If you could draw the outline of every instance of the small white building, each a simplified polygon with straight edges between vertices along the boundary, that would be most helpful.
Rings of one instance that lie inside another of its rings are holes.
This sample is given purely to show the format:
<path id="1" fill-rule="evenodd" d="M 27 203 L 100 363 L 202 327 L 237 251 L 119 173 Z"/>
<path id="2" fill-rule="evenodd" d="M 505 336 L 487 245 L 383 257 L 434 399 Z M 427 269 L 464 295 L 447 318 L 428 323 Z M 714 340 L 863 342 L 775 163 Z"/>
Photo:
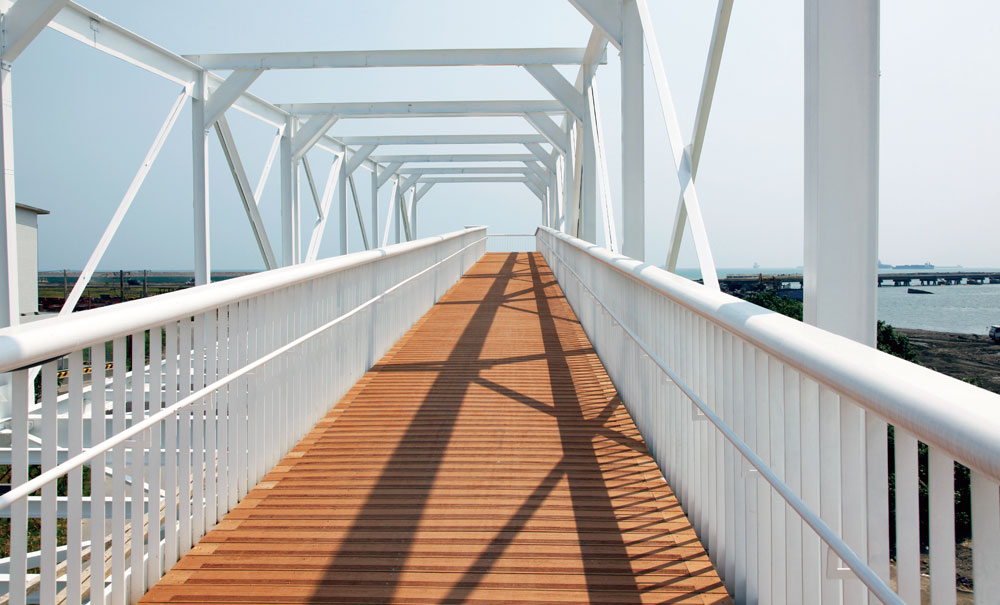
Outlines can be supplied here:
<path id="1" fill-rule="evenodd" d="M 38 313 L 38 255 L 37 244 L 38 216 L 50 214 L 48 210 L 17 203 L 16 208 L 16 234 L 17 240 L 19 307 L 20 315 L 31 315 Z"/>

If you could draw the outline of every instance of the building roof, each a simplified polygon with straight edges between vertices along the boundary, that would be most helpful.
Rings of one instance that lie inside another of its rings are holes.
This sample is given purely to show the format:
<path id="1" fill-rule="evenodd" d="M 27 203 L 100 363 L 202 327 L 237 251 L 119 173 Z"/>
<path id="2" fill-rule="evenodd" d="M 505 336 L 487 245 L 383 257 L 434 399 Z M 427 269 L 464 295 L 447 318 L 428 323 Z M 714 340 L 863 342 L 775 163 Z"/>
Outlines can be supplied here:
<path id="1" fill-rule="evenodd" d="M 35 213 L 39 215 L 45 215 L 50 214 L 50 211 L 36 207 L 25 204 L 20 203 L 16 203 L 16 208 L 27 210 Z"/>

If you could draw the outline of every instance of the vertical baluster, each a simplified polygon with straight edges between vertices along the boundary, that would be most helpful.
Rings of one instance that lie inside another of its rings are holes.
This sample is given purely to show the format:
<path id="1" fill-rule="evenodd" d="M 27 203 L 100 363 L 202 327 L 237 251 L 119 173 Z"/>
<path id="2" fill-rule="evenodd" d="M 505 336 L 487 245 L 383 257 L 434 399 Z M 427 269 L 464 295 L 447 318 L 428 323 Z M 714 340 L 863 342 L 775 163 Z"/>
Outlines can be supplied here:
<path id="1" fill-rule="evenodd" d="M 738 602 L 751 602 L 748 592 L 747 581 L 749 560 L 755 557 L 755 545 L 748 547 L 749 528 L 749 513 L 748 492 L 749 486 L 754 479 L 744 472 L 748 465 L 742 455 L 733 448 L 734 502 L 735 567 L 733 585 L 734 599 Z M 733 395 L 731 423 L 736 434 L 746 442 L 747 436 L 745 426 L 746 413 L 744 371 L 744 342 L 734 336 L 732 346 L 732 381 Z"/>
<path id="2" fill-rule="evenodd" d="M 867 501 L 865 493 L 864 426 L 864 412 L 855 402 L 843 396 L 840 402 L 841 500 L 842 538 L 862 560 L 867 560 Z M 857 603 L 867 603 L 868 590 L 861 582 L 852 579 L 842 583 L 843 598 L 844 602 Z"/>
<path id="3" fill-rule="evenodd" d="M 771 495 L 772 491 L 769 484 L 759 478 L 759 474 L 754 474 L 757 479 L 757 523 L 758 591 L 760 603 L 771 603 L 773 598 L 771 577 L 772 571 L 772 550 Z M 755 389 L 754 402 L 756 425 L 756 440 L 754 448 L 756 452 L 765 463 L 771 463 L 770 443 L 769 357 L 761 350 L 755 348 Z"/>
<path id="4" fill-rule="evenodd" d="M 191 404 L 192 428 L 192 542 L 197 542 L 205 532 L 205 465 L 206 461 L 204 443 L 205 409 L 204 398 Z M 192 392 L 197 392 L 205 386 L 204 317 L 202 313 L 194 315 L 192 338 Z"/>
<path id="5" fill-rule="evenodd" d="M 230 415 L 229 411 L 230 393 L 230 386 L 226 385 L 220 388 L 216 395 L 217 416 L 217 518 L 221 520 L 229 509 L 228 487 L 229 483 L 229 427 Z M 227 376 L 229 372 L 230 335 L 229 330 L 229 306 L 223 306 L 218 309 L 218 322 L 217 373 L 220 378 Z"/>
<path id="6" fill-rule="evenodd" d="M 178 555 L 182 557 L 189 551 L 192 545 L 192 504 L 191 500 L 192 472 L 191 432 L 192 424 L 192 413 L 190 405 L 179 410 L 177 415 L 179 424 L 178 441 L 179 465 L 178 463 L 179 499 L 178 519 L 179 523 Z M 178 376 L 179 383 L 178 402 L 191 394 L 192 366 L 192 333 L 191 318 L 185 317 L 179 321 L 178 332 L 179 371 Z"/>
<path id="7" fill-rule="evenodd" d="M 247 380 L 244 376 L 236 380 L 237 388 L 237 411 L 238 415 L 237 458 L 238 500 L 243 498 L 248 492 L 247 479 L 248 458 L 247 453 L 249 445 L 248 438 L 248 405 Z M 244 367 L 248 361 L 249 331 L 247 323 L 248 315 L 248 301 L 239 301 L 238 306 L 238 340 L 239 344 L 237 369 Z"/>
<path id="8" fill-rule="evenodd" d="M 793 492 L 802 497 L 801 475 L 802 453 L 801 449 L 800 390 L 800 374 L 791 367 L 785 365 L 782 370 L 783 412 L 784 480 Z M 785 528 L 785 595 L 788 603 L 805 603 L 802 588 L 802 522 L 797 513 L 782 500 L 780 504 L 783 508 Z"/>
<path id="9" fill-rule="evenodd" d="M 83 468 L 78 468 L 69 472 L 67 483 L 66 602 L 73 604 L 81 602 L 82 564 L 82 530 Z M 68 384 L 68 418 L 67 453 L 70 458 L 80 453 L 83 446 L 83 350 L 76 350 L 69 355 L 67 380 Z"/>
<path id="10" fill-rule="evenodd" d="M 164 520 L 165 545 L 163 566 L 164 570 L 170 569 L 178 558 L 178 499 L 179 481 L 177 469 L 180 454 L 178 440 L 178 413 L 168 415 L 164 422 L 164 448 L 165 454 L 164 489 L 165 493 Z M 178 322 L 170 322 L 165 327 L 165 374 L 164 407 L 170 407 L 178 401 Z"/>
<path id="11" fill-rule="evenodd" d="M 238 383 L 230 383 L 228 391 L 228 435 L 227 439 L 228 447 L 228 455 L 226 471 L 227 475 L 227 511 L 234 509 L 238 502 L 238 456 L 239 442 L 238 435 L 240 404 L 240 395 L 238 389 Z M 241 340 L 239 328 L 238 304 L 228 304 L 229 314 L 228 357 L 230 373 L 240 367 L 239 347 Z"/>
<path id="12" fill-rule="evenodd" d="M 800 376 L 799 390 L 800 394 L 800 441 L 802 454 L 801 469 L 801 485 L 803 501 L 812 511 L 820 510 L 821 493 L 820 480 L 820 436 L 819 413 L 819 385 L 805 376 Z M 802 525 L 802 603 L 818 603 L 821 598 L 822 559 L 821 552 L 821 541 L 818 536 L 811 528 Z"/>
<path id="13" fill-rule="evenodd" d="M 729 441 L 720 438 L 723 447 L 724 513 L 726 559 L 723 573 L 731 596 L 735 595 L 734 589 L 736 580 L 736 562 L 737 558 L 735 530 L 736 516 L 736 468 L 733 449 Z M 733 402 L 734 397 L 733 370 L 733 335 L 722 329 L 722 357 L 721 361 L 723 378 L 722 409 L 721 418 L 726 425 L 735 429 Z"/>
<path id="14" fill-rule="evenodd" d="M 106 455 L 102 452 L 91 461 L 91 500 L 90 519 L 91 539 L 89 596 L 91 603 L 105 603 L 106 515 Z M 106 403 L 107 399 L 105 362 L 106 358 L 106 343 L 101 342 L 91 346 L 91 422 L 91 447 L 95 446 L 105 440 L 106 424 Z"/>
<path id="15" fill-rule="evenodd" d="M 257 457 L 259 450 L 260 438 L 258 431 L 259 416 L 258 407 L 260 396 L 257 386 L 257 369 L 245 379 L 247 390 L 247 469 L 245 474 L 248 491 L 257 483 L 256 473 Z M 248 362 L 257 360 L 257 355 L 259 334 L 258 299 L 254 298 L 247 301 L 248 324 Z"/>
<path id="16" fill-rule="evenodd" d="M 919 543 L 920 525 L 918 503 L 918 444 L 916 438 L 897 425 L 894 430 L 896 542 L 897 577 L 897 592 L 906 603 L 920 603 L 920 552 Z"/>
<path id="17" fill-rule="evenodd" d="M 29 371 L 25 369 L 12 372 L 10 377 L 12 383 L 11 452 L 11 484 L 12 488 L 25 483 L 28 479 L 28 432 L 29 428 L 28 415 L 28 408 L 34 401 L 33 391 L 30 387 Z M 21 499 L 11 504 L 10 562 L 9 571 L 10 576 L 9 591 L 11 603 L 15 605 L 23 605 L 26 601 L 26 571 L 28 508 L 26 499 Z"/>
<path id="18" fill-rule="evenodd" d="M 148 486 L 147 507 L 148 546 L 147 577 L 149 586 L 155 584 L 162 575 L 161 540 L 161 473 L 163 445 L 162 432 L 163 422 L 152 425 L 149 431 L 149 440 L 150 446 L 147 463 Z M 158 327 L 149 329 L 149 400 L 148 405 L 150 414 L 154 414 L 162 409 L 162 329 Z"/>
<path id="19" fill-rule="evenodd" d="M 205 517 L 206 531 L 210 531 L 217 523 L 218 516 L 217 493 L 216 489 L 218 482 L 218 454 L 216 430 L 217 416 L 216 405 L 217 395 L 214 391 L 205 398 L 205 463 L 206 467 L 205 476 Z M 203 347 L 205 354 L 205 384 L 211 384 L 217 380 L 218 349 L 217 340 L 216 311 L 212 310 L 203 315 Z"/>
<path id="20" fill-rule="evenodd" d="M 265 394 L 264 405 L 265 422 L 268 429 L 265 433 L 262 443 L 265 452 L 263 464 L 263 470 L 273 465 L 276 454 L 276 439 L 273 432 L 277 425 L 276 394 L 277 390 L 275 369 L 278 362 L 273 360 L 260 368 L 261 385 Z M 263 321 L 265 332 L 266 351 L 271 352 L 278 346 L 275 340 L 276 321 L 275 316 L 275 295 L 272 291 L 264 295 L 264 316 Z"/>
<path id="21" fill-rule="evenodd" d="M 955 571 L 954 486 L 954 459 L 938 448 L 929 445 L 928 470 L 929 523 L 930 551 L 929 555 L 931 587 L 930 585 L 931 605 L 953 605 L 956 601 Z"/>
<path id="22" fill-rule="evenodd" d="M 715 466 L 713 470 L 715 485 L 715 493 L 713 497 L 717 527 L 716 531 L 718 555 L 717 556 L 719 572 L 724 581 L 731 581 L 731 576 L 726 576 L 729 555 L 726 537 L 728 529 L 726 512 L 726 502 L 729 492 L 727 482 L 725 459 L 725 440 L 714 425 L 706 422 L 706 428 L 711 436 L 715 452 Z M 715 355 L 713 363 L 715 378 L 715 398 L 713 404 L 713 409 L 718 416 L 724 417 L 724 355 L 723 332 L 721 328 L 711 324 L 715 340 Z"/>
<path id="23" fill-rule="evenodd" d="M 122 444 L 112 448 L 112 555 L 111 598 L 114 605 L 125 604 L 127 597 L 126 587 L 124 582 L 126 563 L 125 559 L 126 521 L 125 498 L 126 490 L 126 445 Z M 115 435 L 122 433 L 126 427 L 126 337 L 119 337 L 113 340 L 112 398 L 112 428 Z"/>
<path id="24" fill-rule="evenodd" d="M 820 515 L 824 522 L 838 535 L 841 531 L 841 478 L 840 423 L 840 407 L 839 396 L 826 386 L 820 386 L 819 402 L 820 450 Z M 827 559 L 831 556 L 827 544 L 822 544 L 823 559 L 826 563 L 821 585 L 823 603 L 840 603 L 842 583 L 840 579 L 830 577 L 826 570 L 833 565 Z"/>
<path id="25" fill-rule="evenodd" d="M 56 544 L 57 522 L 57 485 L 54 481 L 42 486 L 41 529 L 40 595 L 42 604 L 54 602 L 56 591 Z M 58 463 L 57 457 L 58 433 L 56 378 L 57 366 L 54 361 L 43 364 L 41 371 L 42 402 L 41 419 L 41 438 L 42 472 L 55 468 Z"/>
<path id="26" fill-rule="evenodd" d="M 772 357 L 768 359 L 768 382 L 769 446 L 769 465 L 781 481 L 786 481 L 785 468 L 785 438 L 784 365 L 778 360 Z M 769 487 L 770 501 L 771 547 L 771 602 L 777 604 L 789 602 L 786 595 L 786 568 L 789 557 L 786 550 L 785 501 L 774 489 Z"/>
<path id="27" fill-rule="evenodd" d="M 130 510 L 130 587 L 130 601 L 137 602 L 145 592 L 144 558 L 145 560 L 143 515 L 144 511 L 144 465 L 145 443 L 149 436 L 148 431 L 133 438 L 128 471 L 132 482 L 130 492 L 131 503 Z M 145 416 L 146 403 L 145 386 L 145 332 L 141 331 L 131 335 L 132 349 L 131 400 L 131 425 L 141 422 Z M 151 538 L 153 524 L 149 525 Z M 153 543 L 151 539 L 150 550 Z"/>
<path id="28" fill-rule="evenodd" d="M 867 529 L 868 565 L 888 584 L 890 580 L 889 541 L 889 515 L 887 422 L 870 411 L 865 411 L 865 447 L 867 514 L 868 527 Z M 869 602 L 876 602 L 874 595 L 869 594 Z"/>
<path id="29" fill-rule="evenodd" d="M 766 565 L 767 561 L 759 559 L 758 543 L 760 537 L 758 516 L 764 512 L 758 510 L 758 492 L 766 488 L 760 485 L 756 471 L 743 459 L 742 464 L 746 471 L 746 493 L 745 497 L 746 513 L 747 603 L 756 603 L 759 599 L 759 570 L 762 565 Z M 757 356 L 754 348 L 748 343 L 743 342 L 743 379 L 744 441 L 751 450 L 755 450 L 757 439 L 757 408 L 756 404 Z"/>
<path id="30" fill-rule="evenodd" d="M 995 481 L 973 469 L 971 475 L 973 554 L 974 595 L 976 605 L 983 605 L 996 602 L 996 598 L 1000 591 L 1000 576 L 997 572 L 1000 567 L 1000 487 Z"/>

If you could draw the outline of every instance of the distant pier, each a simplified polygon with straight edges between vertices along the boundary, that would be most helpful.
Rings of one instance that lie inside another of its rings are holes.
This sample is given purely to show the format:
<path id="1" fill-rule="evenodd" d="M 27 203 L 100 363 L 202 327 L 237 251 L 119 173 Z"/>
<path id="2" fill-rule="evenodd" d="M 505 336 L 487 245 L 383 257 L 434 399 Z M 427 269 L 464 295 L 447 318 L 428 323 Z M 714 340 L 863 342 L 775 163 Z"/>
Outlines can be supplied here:
<path id="1" fill-rule="evenodd" d="M 887 286 L 906 287 L 914 285 L 930 286 L 945 285 L 1000 283 L 1000 272 L 937 272 L 922 271 L 902 273 L 882 273 L 878 275 L 878 286 Z M 760 273 L 756 274 L 731 274 L 718 280 L 729 292 L 752 289 L 783 290 L 802 288 L 803 278 L 802 274 L 777 274 L 771 275 Z"/>

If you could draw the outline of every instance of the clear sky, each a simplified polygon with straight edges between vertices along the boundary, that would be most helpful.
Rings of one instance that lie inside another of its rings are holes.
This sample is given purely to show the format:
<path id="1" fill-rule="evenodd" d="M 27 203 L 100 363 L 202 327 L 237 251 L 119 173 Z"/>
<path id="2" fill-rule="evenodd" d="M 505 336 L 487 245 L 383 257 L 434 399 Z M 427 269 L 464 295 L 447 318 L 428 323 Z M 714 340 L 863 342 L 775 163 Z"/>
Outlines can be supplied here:
<path id="1" fill-rule="evenodd" d="M 984 0 L 953 2 L 882 0 L 880 257 L 887 262 L 1000 267 L 1000 144 L 1000 66 L 1000 3 Z M 47 29 L 17 60 L 13 71 L 16 187 L 19 201 L 53 211 L 40 220 L 39 263 L 40 269 L 82 269 L 180 89 L 175 85 Z M 787 267 L 802 264 L 803 13 L 801 0 L 736 2 L 699 175 L 699 192 L 716 261 L 720 267 L 766 266 Z M 173 1 L 81 0 L 82 5 L 179 54 L 256 51 L 585 46 L 591 27 L 566 0 L 444 1 Z M 266 71 L 249 90 L 272 102 L 457 100 L 546 98 L 546 93 L 524 70 L 514 67 Z M 186 107 L 99 268 L 103 269 L 192 269 L 191 221 L 190 112 Z M 488 224 L 494 232 L 531 233 L 541 218 L 539 202 L 520 184 L 437 185 L 420 204 L 420 236 L 449 231 L 467 224 Z M 650 0 L 650 4 L 673 93 L 685 132 L 690 135 L 715 9 L 715 1 Z M 212 256 L 214 270 L 263 268 L 222 152 L 213 136 L 210 146 Z M 662 264 L 677 197 L 677 188 L 647 59 L 646 259 Z M 515 118 L 341 120 L 330 134 L 361 134 L 531 132 L 530 127 Z M 609 46 L 608 62 L 597 74 L 613 197 L 620 199 L 619 65 L 616 50 Z M 255 184 L 275 131 L 233 110 L 228 114 L 250 179 Z M 277 169 L 263 194 L 260 208 L 275 248 L 281 249 Z M 473 151 L 463 148 L 382 147 L 377 153 Z M 303 233 L 308 235 L 317 215 L 303 186 Z M 316 150 L 309 155 L 321 184 L 332 158 Z M 338 246 L 335 224 L 329 224 L 320 255 L 336 254 Z M 367 222 L 368 177 L 361 171 L 358 183 Z M 696 265 L 691 245 L 687 241 L 680 264 Z M 351 251 L 362 247 L 356 224 L 352 221 Z M 474 150 L 520 152 L 518 148 L 494 146 Z"/>

